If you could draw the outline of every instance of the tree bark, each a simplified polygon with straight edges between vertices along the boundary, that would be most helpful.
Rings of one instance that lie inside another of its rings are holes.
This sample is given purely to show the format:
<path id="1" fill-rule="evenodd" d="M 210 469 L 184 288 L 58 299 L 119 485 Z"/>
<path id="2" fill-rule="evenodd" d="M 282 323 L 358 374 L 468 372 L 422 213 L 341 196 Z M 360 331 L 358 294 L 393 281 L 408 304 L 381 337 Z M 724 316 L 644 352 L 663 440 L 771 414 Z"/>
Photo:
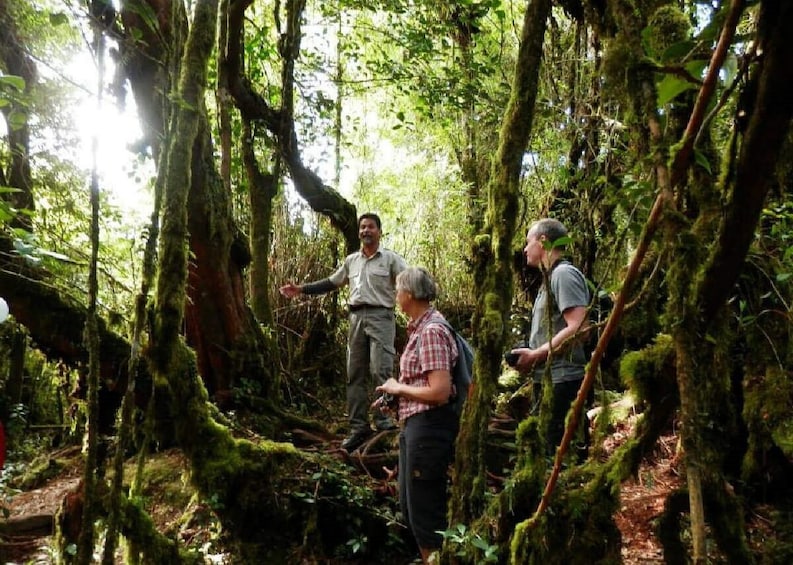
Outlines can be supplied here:
<path id="1" fill-rule="evenodd" d="M 478 236 L 475 245 L 475 279 L 476 295 L 480 297 L 473 318 L 474 345 L 477 351 L 474 370 L 476 383 L 472 398 L 466 403 L 461 423 L 454 466 L 454 481 L 450 504 L 450 524 L 471 524 L 485 508 L 485 472 L 484 447 L 491 400 L 496 394 L 496 381 L 507 336 L 509 315 L 513 294 L 512 249 L 515 233 L 522 160 L 532 128 L 544 37 L 551 6 L 550 0 L 534 0 L 529 3 L 524 16 L 518 59 L 516 64 L 511 97 L 503 119 L 498 152 L 493 161 L 488 193 L 485 234 Z"/>
<path id="2" fill-rule="evenodd" d="M 743 135 L 734 176 L 729 177 L 725 188 L 728 196 L 725 216 L 717 236 L 717 244 L 705 270 L 705 277 L 697 293 L 704 321 L 713 319 L 732 291 L 754 236 L 761 212 L 774 177 L 782 147 L 789 133 L 793 111 L 793 43 L 790 39 L 793 28 L 793 2 L 768 0 L 761 3 L 757 46 L 758 66 L 747 90 L 754 90 L 756 94 L 747 109 L 748 121 Z"/>
<path id="3" fill-rule="evenodd" d="M 73 368 L 84 367 L 88 362 L 88 354 L 84 341 L 83 331 L 87 317 L 87 310 L 85 306 L 71 300 L 46 280 L 40 280 L 42 273 L 25 265 L 23 261 L 0 254 L 0 294 L 9 302 L 9 308 L 16 321 L 26 327 L 35 345 L 53 361 L 60 361 Z M 99 360 L 100 379 L 103 386 L 99 391 L 101 411 L 100 422 L 103 431 L 109 431 L 113 426 L 120 397 L 126 387 L 128 372 L 127 361 L 130 355 L 130 344 L 123 338 L 109 329 L 101 318 L 98 325 L 100 343 Z M 86 392 L 82 382 L 76 395 L 81 396 Z"/>
<path id="4" fill-rule="evenodd" d="M 251 219 L 250 228 L 252 247 L 252 262 L 250 275 L 251 299 L 252 307 L 257 319 L 272 329 L 275 323 L 270 299 L 271 293 L 270 264 L 269 260 L 272 241 L 273 213 L 273 200 L 277 194 L 278 186 L 278 173 L 264 173 L 260 168 L 256 159 L 253 145 L 254 141 L 250 123 L 245 119 L 243 126 L 242 145 L 242 157 L 249 186 L 249 198 Z"/>
<path id="5" fill-rule="evenodd" d="M 188 240 L 193 259 L 187 264 L 189 279 L 187 302 L 185 306 L 184 329 L 187 343 L 196 350 L 199 372 L 208 391 L 220 405 L 230 405 L 232 389 L 242 383 L 244 379 L 257 381 L 273 402 L 277 402 L 274 385 L 275 376 L 265 354 L 267 350 L 262 332 L 246 300 L 244 269 L 251 263 L 249 245 L 232 216 L 230 195 L 215 166 L 210 131 L 202 101 L 197 98 L 194 146 L 179 158 L 189 157 L 193 160 L 183 181 L 188 182 L 187 205 Z M 179 53 L 186 26 L 186 16 L 177 3 L 168 3 L 152 0 L 147 3 L 158 19 L 158 27 L 154 31 L 140 19 L 138 11 L 122 9 L 122 16 L 128 36 L 140 38 L 125 56 L 127 71 L 138 106 L 142 111 L 142 125 L 155 155 L 162 154 L 161 140 L 174 133 L 167 123 L 178 104 L 163 94 L 170 92 L 170 78 L 182 65 L 168 53 Z M 175 211 L 165 204 L 162 217 L 168 216 Z M 161 161 L 161 167 L 170 165 L 169 158 Z"/>
<path id="6" fill-rule="evenodd" d="M 229 88 L 244 119 L 262 122 L 275 137 L 280 155 L 287 167 L 296 189 L 314 211 L 327 217 L 333 226 L 339 230 L 344 238 L 346 251 L 350 253 L 359 248 L 356 208 L 332 188 L 324 184 L 320 177 L 302 163 L 292 110 L 293 83 L 292 68 L 300 47 L 300 31 L 299 22 L 304 4 L 301 0 L 287 2 L 288 29 L 283 38 L 281 52 L 284 62 L 284 70 L 282 74 L 282 109 L 275 110 L 249 86 L 250 82 L 243 76 L 241 45 L 242 24 L 245 10 L 253 0 L 231 0 L 229 8 L 228 49 L 226 59 L 222 63 L 228 74 Z"/>

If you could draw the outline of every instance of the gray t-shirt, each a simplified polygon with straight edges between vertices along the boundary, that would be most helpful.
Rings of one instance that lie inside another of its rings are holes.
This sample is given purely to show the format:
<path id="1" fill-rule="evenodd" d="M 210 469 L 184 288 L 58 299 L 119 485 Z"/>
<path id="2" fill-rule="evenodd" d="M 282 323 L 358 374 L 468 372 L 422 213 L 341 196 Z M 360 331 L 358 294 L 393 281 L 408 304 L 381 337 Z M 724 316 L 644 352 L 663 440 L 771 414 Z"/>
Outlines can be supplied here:
<path id="1" fill-rule="evenodd" d="M 395 304 L 395 281 L 397 274 L 406 269 L 406 262 L 401 256 L 394 252 L 381 246 L 375 254 L 368 258 L 360 251 L 348 255 L 339 269 L 330 276 L 329 280 L 338 288 L 348 283 L 350 288 L 349 299 L 349 306 L 367 305 L 393 308 Z"/>
<path id="2" fill-rule="evenodd" d="M 549 297 L 544 284 L 541 288 L 533 305 L 529 347 L 534 350 L 549 341 L 551 337 L 563 329 L 566 325 L 562 312 L 570 308 L 581 306 L 589 307 L 590 294 L 585 277 L 576 267 L 566 261 L 561 261 L 551 270 L 550 285 L 555 303 L 552 314 L 553 331 L 548 331 L 548 317 Z M 562 351 L 555 350 L 551 365 L 552 382 L 557 383 L 578 380 L 584 376 L 587 360 L 581 342 L 578 341 Z M 541 381 L 545 368 L 545 363 L 535 367 L 534 378 L 535 382 Z"/>

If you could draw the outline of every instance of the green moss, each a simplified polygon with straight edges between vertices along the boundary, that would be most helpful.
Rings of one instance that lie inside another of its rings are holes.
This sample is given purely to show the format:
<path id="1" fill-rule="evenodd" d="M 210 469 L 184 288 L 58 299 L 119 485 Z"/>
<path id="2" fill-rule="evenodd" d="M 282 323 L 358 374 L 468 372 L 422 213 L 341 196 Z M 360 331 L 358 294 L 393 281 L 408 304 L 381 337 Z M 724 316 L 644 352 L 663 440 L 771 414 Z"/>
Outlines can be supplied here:
<path id="1" fill-rule="evenodd" d="M 789 423 L 793 396 L 793 383 L 788 372 L 776 365 L 768 365 L 764 374 L 746 379 L 744 387 L 744 397 L 743 418 L 749 434 L 749 447 L 743 462 L 743 476 L 748 477 L 756 474 L 763 462 L 756 456 L 768 451 L 773 445 L 786 446 L 789 450 L 791 442 Z"/>
<path id="2" fill-rule="evenodd" d="M 484 312 L 481 320 L 480 331 L 480 342 L 483 338 L 489 343 L 495 343 L 500 342 L 500 338 L 504 327 L 501 307 L 502 303 L 502 298 L 494 292 L 490 292 L 485 295 L 484 300 Z M 482 336 L 482 331 L 487 334 Z"/>
<path id="3" fill-rule="evenodd" d="M 628 99 L 631 69 L 637 65 L 639 59 L 635 49 L 627 37 L 619 33 L 608 45 L 604 53 L 602 63 L 603 93 L 606 98 L 623 103 L 628 106 Z"/>
<path id="4" fill-rule="evenodd" d="M 677 387 L 675 353 L 671 339 L 668 335 L 660 334 L 651 345 L 640 351 L 630 352 L 623 356 L 620 367 L 620 374 L 624 383 L 636 400 L 636 404 L 642 411 L 635 428 L 634 435 L 611 456 L 606 467 L 606 471 L 612 481 L 623 480 L 637 473 L 642 459 L 653 447 L 659 436 L 669 425 L 671 418 L 680 404 Z"/>
<path id="5" fill-rule="evenodd" d="M 608 475 L 601 473 L 591 476 L 583 468 L 574 468 L 562 474 L 553 494 L 551 505 L 538 519 L 530 518 L 516 525 L 510 547 L 511 563 L 563 564 L 621 563 L 620 544 L 620 533 L 612 517 L 619 507 L 619 483 L 612 482 Z"/>
<path id="6" fill-rule="evenodd" d="M 473 244 L 475 250 L 484 251 L 490 249 L 491 236 L 488 234 L 480 234 L 474 237 Z"/>
<path id="7" fill-rule="evenodd" d="M 12 480 L 12 486 L 24 491 L 36 489 L 45 483 L 50 479 L 56 476 L 68 465 L 74 465 L 74 462 L 65 462 L 47 455 L 35 459 L 30 465 L 26 466 L 25 472 L 18 478 Z"/>
<path id="8" fill-rule="evenodd" d="M 686 15 L 676 6 L 671 3 L 658 8 L 648 21 L 648 25 L 643 36 L 650 55 L 654 57 L 659 57 L 671 46 L 689 38 L 691 33 L 690 23 Z"/>
<path id="9" fill-rule="evenodd" d="M 674 381 L 675 372 L 674 359 L 674 347 L 670 335 L 659 334 L 651 345 L 640 351 L 629 352 L 622 357 L 620 365 L 620 375 L 623 382 L 639 402 L 651 402 L 668 392 L 670 380 Z"/>

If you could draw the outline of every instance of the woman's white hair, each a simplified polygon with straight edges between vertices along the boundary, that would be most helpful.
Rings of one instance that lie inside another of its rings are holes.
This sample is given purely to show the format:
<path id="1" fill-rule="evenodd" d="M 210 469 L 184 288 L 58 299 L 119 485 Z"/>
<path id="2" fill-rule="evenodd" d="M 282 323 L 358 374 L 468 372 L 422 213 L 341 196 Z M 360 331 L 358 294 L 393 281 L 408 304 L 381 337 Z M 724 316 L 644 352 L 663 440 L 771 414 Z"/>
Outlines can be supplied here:
<path id="1" fill-rule="evenodd" d="M 437 297 L 437 285 L 427 270 L 421 267 L 409 267 L 398 274 L 396 278 L 396 288 L 410 293 L 414 299 L 429 302 L 433 300 Z"/>

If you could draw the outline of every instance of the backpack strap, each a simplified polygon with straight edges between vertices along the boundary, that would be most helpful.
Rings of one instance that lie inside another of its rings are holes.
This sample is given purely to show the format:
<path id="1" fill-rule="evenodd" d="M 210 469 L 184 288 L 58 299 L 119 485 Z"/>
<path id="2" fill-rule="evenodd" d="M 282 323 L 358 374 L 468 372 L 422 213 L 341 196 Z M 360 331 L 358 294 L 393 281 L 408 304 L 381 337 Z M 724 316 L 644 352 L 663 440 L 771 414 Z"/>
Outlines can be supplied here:
<path id="1" fill-rule="evenodd" d="M 419 350 L 421 345 L 421 340 L 423 332 L 430 326 L 433 325 L 444 327 L 448 330 L 451 336 L 452 343 L 454 343 L 457 349 L 456 340 L 456 331 L 450 323 L 444 319 L 440 320 L 433 320 L 428 322 L 422 329 L 417 338 L 417 350 Z M 451 368 L 450 366 L 450 372 L 452 371 L 455 363 L 453 360 Z M 458 351 L 458 359 L 461 352 Z"/>
<path id="2" fill-rule="evenodd" d="M 428 322 L 422 329 L 417 338 L 417 350 L 420 356 L 421 339 L 424 330 L 431 325 L 435 325 L 445 327 L 450 332 L 452 341 L 457 349 L 456 331 L 445 318 L 440 320 L 433 320 Z M 456 391 L 454 381 L 454 367 L 462 352 L 458 351 L 458 356 L 457 360 L 452 359 L 452 364 L 449 369 L 451 384 L 451 393 L 450 398 L 454 398 L 456 395 Z"/>

